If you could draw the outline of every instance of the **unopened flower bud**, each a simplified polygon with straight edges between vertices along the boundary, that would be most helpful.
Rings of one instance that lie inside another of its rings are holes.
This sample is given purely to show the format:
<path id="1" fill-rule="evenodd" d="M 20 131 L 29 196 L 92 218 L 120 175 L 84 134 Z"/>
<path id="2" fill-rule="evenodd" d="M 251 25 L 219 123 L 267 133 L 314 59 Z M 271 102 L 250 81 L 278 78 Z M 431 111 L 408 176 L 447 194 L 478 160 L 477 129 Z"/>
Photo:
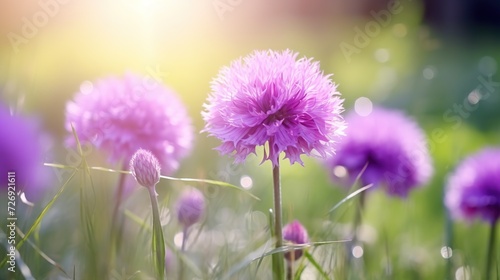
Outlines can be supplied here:
<path id="1" fill-rule="evenodd" d="M 200 220 L 204 212 L 205 208 L 205 199 L 203 195 L 199 190 L 195 189 L 191 189 L 183 192 L 177 202 L 176 208 L 177 212 L 177 218 L 180 224 L 187 228 L 194 224 Z"/>
<path id="2" fill-rule="evenodd" d="M 130 162 L 130 169 L 137 182 L 141 185 L 145 187 L 150 188 L 154 187 L 159 181 L 160 177 L 160 165 L 156 157 L 152 153 L 148 151 L 143 149 L 139 149 L 133 156 Z"/>
<path id="3" fill-rule="evenodd" d="M 296 220 L 291 223 L 284 226 L 283 229 L 283 238 L 284 240 L 296 245 L 306 244 L 309 242 L 307 230 Z M 297 260 L 301 257 L 303 253 L 302 249 L 297 249 L 285 253 L 284 256 L 287 261 L 293 261 Z"/>

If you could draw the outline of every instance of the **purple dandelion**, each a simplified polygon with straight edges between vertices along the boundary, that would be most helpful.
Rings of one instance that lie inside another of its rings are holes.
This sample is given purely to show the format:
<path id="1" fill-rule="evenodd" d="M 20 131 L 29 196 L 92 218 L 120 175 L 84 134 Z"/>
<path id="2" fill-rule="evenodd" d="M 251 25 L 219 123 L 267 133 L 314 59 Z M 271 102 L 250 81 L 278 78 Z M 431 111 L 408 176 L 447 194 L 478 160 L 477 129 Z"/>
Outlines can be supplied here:
<path id="1" fill-rule="evenodd" d="M 479 217 L 493 225 L 497 222 L 500 217 L 500 148 L 487 148 L 465 159 L 448 178 L 445 199 L 445 204 L 453 217 L 469 220 Z"/>
<path id="2" fill-rule="evenodd" d="M 242 162 L 249 154 L 254 153 L 257 146 L 264 146 L 264 154 L 263 161 L 270 160 L 274 166 L 278 166 L 279 157 L 282 151 L 291 164 L 298 162 L 302 165 L 301 154 L 318 155 L 322 157 L 331 156 L 334 152 L 334 146 L 343 132 L 345 124 L 340 114 L 343 110 L 340 94 L 330 79 L 330 75 L 324 75 L 317 62 L 304 58 L 297 59 L 298 54 L 288 50 L 280 52 L 270 50 L 266 51 L 256 51 L 244 58 L 236 60 L 228 67 L 223 67 L 211 85 L 212 92 L 204 106 L 205 110 L 202 114 L 206 123 L 204 131 L 220 139 L 223 143 L 216 149 L 222 154 L 234 154 L 237 162 Z"/>
<path id="3" fill-rule="evenodd" d="M 141 148 L 151 151 L 158 159 L 165 174 L 172 174 L 179 166 L 179 160 L 186 156 L 191 148 L 193 135 L 191 121 L 184 106 L 172 89 L 158 83 L 154 83 L 149 79 L 131 74 L 127 74 L 122 78 L 110 77 L 99 80 L 93 84 L 82 86 L 81 91 L 76 94 L 74 101 L 68 103 L 66 109 L 66 129 L 71 132 L 71 124 L 73 124 L 80 141 L 92 144 L 96 147 L 109 153 L 111 162 L 123 161 L 128 162 L 136 151 Z M 74 145 L 75 141 L 71 133 L 67 140 L 70 145 Z"/>
<path id="4" fill-rule="evenodd" d="M 369 116 L 361 116 L 352 111 L 346 118 L 348 125 L 346 136 L 338 146 L 337 154 L 326 162 L 332 174 L 332 180 L 350 187 L 358 175 L 365 169 L 360 178 L 362 185 L 374 184 L 374 187 L 384 187 L 388 194 L 394 196 L 406 197 L 412 188 L 425 184 L 431 177 L 433 170 L 430 156 L 426 144 L 425 136 L 422 130 L 415 121 L 398 111 L 379 108 L 375 108 Z M 336 171 L 339 167 L 347 173 L 347 179 L 340 176 Z"/>

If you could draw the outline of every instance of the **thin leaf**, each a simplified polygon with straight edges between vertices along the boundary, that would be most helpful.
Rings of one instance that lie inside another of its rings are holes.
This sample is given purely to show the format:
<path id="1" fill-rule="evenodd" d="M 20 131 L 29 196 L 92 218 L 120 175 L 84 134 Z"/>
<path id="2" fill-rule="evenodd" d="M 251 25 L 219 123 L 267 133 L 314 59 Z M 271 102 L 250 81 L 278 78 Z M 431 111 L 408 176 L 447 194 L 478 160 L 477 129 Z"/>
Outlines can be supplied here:
<path id="1" fill-rule="evenodd" d="M 53 167 L 61 169 L 79 169 L 76 167 L 60 164 L 54 163 L 44 163 L 44 166 L 51 167 Z"/>
<path id="2" fill-rule="evenodd" d="M 353 198 L 364 191 L 365 191 L 373 186 L 373 184 L 369 184 L 369 185 L 363 187 L 357 190 L 350 194 L 339 202 L 328 211 L 329 214 L 336 210 L 336 209 L 349 200 Z"/>
<path id="3" fill-rule="evenodd" d="M 202 273 L 197 266 L 197 265 L 192 262 L 183 254 L 179 253 L 176 246 L 168 241 L 169 240 L 164 240 L 166 245 L 172 252 L 176 253 L 181 261 L 188 266 L 193 273 L 198 276 L 202 276 Z M 134 222 L 141 226 L 141 227 L 149 232 L 153 231 L 152 230 L 151 226 L 145 223 L 144 224 L 144 219 L 138 216 L 132 212 L 128 210 L 125 210 L 125 216 L 129 218 Z"/>
<path id="4" fill-rule="evenodd" d="M 31 247 L 45 260 L 50 264 L 55 267 L 63 273 L 66 277 L 70 278 L 70 277 L 62 267 L 62 266 L 57 263 L 57 262 L 53 260 L 41 250 L 41 249 L 28 239 L 26 239 L 26 240 Z M 25 236 L 23 232 L 18 228 L 16 228 L 17 233 L 23 238 Z"/>
<path id="5" fill-rule="evenodd" d="M 202 183 L 224 187 L 228 187 L 234 189 L 235 189 L 244 193 L 255 199 L 261 201 L 259 200 L 261 199 L 254 195 L 250 192 L 242 188 L 232 184 L 226 182 L 208 179 L 183 178 L 179 178 L 161 175 L 160 178 L 173 181 L 190 182 Z M 101 167 L 90 167 L 90 169 L 101 171 L 118 173 L 129 174 L 130 174 L 130 171 L 127 171 L 117 170 Z"/>
<path id="6" fill-rule="evenodd" d="M 329 278 L 328 274 L 322 269 L 319 263 L 315 260 L 311 254 L 306 251 L 305 250 L 304 255 L 315 268 L 317 269 L 321 276 L 328 280 Z"/>
<path id="7" fill-rule="evenodd" d="M 350 240 L 339 240 L 337 241 L 328 241 L 314 242 L 303 244 L 292 244 L 281 246 L 283 247 L 273 249 L 265 253 L 258 257 L 253 259 L 253 261 L 260 259 L 261 259 L 267 256 L 276 254 L 283 253 L 295 250 L 303 249 L 320 246 L 333 244 L 338 243 L 343 243 L 352 241 Z"/>
<path id="8" fill-rule="evenodd" d="M 61 188 L 56 194 L 48 203 L 43 209 L 32 225 L 29 229 L 26 234 L 19 242 L 15 248 L 19 250 L 22 246 L 28 237 L 32 234 L 48 211 L 52 206 L 57 199 L 62 193 L 68 184 L 72 179 L 76 173 L 76 169 L 66 181 Z M 3 267 L 7 261 L 8 257 L 7 255 L 2 261 L 0 264 L 0 267 Z"/>

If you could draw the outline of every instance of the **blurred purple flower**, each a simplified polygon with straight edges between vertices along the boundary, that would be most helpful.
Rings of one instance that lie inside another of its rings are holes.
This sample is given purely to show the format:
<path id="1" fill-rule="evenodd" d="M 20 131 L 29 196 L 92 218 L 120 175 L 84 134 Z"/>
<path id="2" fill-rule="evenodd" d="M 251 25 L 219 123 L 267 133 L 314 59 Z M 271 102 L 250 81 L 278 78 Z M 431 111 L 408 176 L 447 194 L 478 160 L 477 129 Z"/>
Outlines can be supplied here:
<path id="1" fill-rule="evenodd" d="M 283 239 L 294 244 L 299 245 L 305 244 L 309 243 L 308 233 L 304 227 L 296 219 L 292 223 L 288 224 L 283 227 Z M 303 252 L 301 249 L 290 251 L 285 253 L 284 256 L 286 260 L 291 261 L 298 260 L 302 256 Z"/>
<path id="2" fill-rule="evenodd" d="M 251 153 L 255 153 L 256 146 L 264 146 L 264 161 L 269 160 L 277 167 L 280 153 L 284 152 L 291 164 L 298 162 L 302 165 L 301 154 L 310 155 L 314 154 L 324 157 L 334 154 L 334 145 L 342 134 L 345 124 L 340 114 L 343 110 L 342 104 L 343 100 L 339 98 L 340 93 L 336 91 L 336 86 L 330 79 L 330 75 L 323 75 L 318 63 L 305 58 L 297 59 L 298 54 L 290 51 L 277 52 L 271 50 L 267 51 L 256 51 L 244 58 L 234 61 L 230 67 L 224 67 L 212 82 L 212 92 L 204 106 L 206 110 L 202 114 L 206 124 L 204 131 L 224 142 L 216 149 L 223 154 L 234 153 L 237 162 L 241 162 Z"/>
<path id="3" fill-rule="evenodd" d="M 0 131 L 0 173 L 2 177 L 0 183 L 2 190 L 6 191 L 8 186 L 7 176 L 8 172 L 15 172 L 16 186 L 16 192 L 23 191 L 30 202 L 39 199 L 42 195 L 45 187 L 47 177 L 43 165 L 44 160 L 43 155 L 44 144 L 48 144 L 46 136 L 41 130 L 35 119 L 31 119 L 20 116 L 12 116 L 8 108 L 0 103 L 0 125 L 2 129 Z"/>
<path id="4" fill-rule="evenodd" d="M 139 149 L 133 156 L 130 162 L 130 169 L 132 174 L 139 184 L 145 187 L 150 188 L 154 187 L 158 183 L 160 179 L 160 166 L 158 161 L 156 157 L 149 151 L 143 149 Z"/>
<path id="5" fill-rule="evenodd" d="M 200 220 L 205 210 L 205 199 L 203 195 L 199 190 L 195 189 L 189 189 L 191 190 L 184 191 L 179 198 L 176 205 L 177 218 L 180 224 L 187 228 L 194 224 Z"/>
<path id="6" fill-rule="evenodd" d="M 454 218 L 461 218 L 469 220 L 479 217 L 487 221 L 492 224 L 496 223 L 500 217 L 500 148 L 485 148 L 479 152 L 465 159 L 448 178 L 445 199 L 445 204 Z"/>
<path id="7" fill-rule="evenodd" d="M 348 125 L 346 136 L 339 145 L 336 155 L 327 161 L 327 165 L 332 175 L 332 179 L 346 186 L 350 186 L 366 165 L 366 170 L 362 173 L 360 180 L 363 185 L 374 184 L 374 187 L 383 186 L 388 194 L 394 196 L 406 197 L 412 188 L 427 183 L 431 176 L 433 171 L 430 155 L 426 146 L 425 134 L 416 122 L 399 111 L 379 108 L 374 108 L 370 115 L 364 117 L 352 112 L 345 118 Z M 343 167 L 347 172 L 347 179 L 337 176 L 335 171 L 337 167 Z"/>
<path id="8" fill-rule="evenodd" d="M 186 109 L 172 89 L 157 83 L 152 85 L 150 80 L 131 74 L 126 74 L 123 78 L 111 77 L 99 80 L 90 87 L 84 87 L 76 96 L 74 101 L 68 103 L 66 109 L 66 129 L 71 132 L 71 124 L 72 122 L 80 140 L 84 142 L 90 142 L 96 147 L 109 153 L 111 162 L 122 160 L 126 163 L 139 148 L 150 150 L 159 160 L 164 174 L 172 174 L 179 166 L 179 160 L 188 154 L 192 144 L 193 130 Z M 76 143 L 71 133 L 66 141 L 72 146 Z"/>

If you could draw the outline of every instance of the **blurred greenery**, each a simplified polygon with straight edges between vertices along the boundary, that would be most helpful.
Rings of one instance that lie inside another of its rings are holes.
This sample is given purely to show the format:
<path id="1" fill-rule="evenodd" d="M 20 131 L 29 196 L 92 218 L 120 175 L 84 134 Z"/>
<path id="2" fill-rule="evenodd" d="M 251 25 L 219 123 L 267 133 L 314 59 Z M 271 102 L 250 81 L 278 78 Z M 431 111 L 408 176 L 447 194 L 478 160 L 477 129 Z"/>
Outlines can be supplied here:
<path id="1" fill-rule="evenodd" d="M 291 49 L 319 61 L 325 73 L 331 73 L 345 101 L 346 112 L 354 109 L 356 98 L 367 97 L 376 105 L 402 109 L 419 121 L 428 136 L 435 172 L 430 184 L 414 190 L 406 200 L 388 197 L 376 190 L 369 192 L 362 218 L 363 259 L 356 260 L 353 267 L 362 271 L 363 279 L 455 279 L 455 273 L 465 268 L 472 272 L 472 277 L 456 279 L 482 279 L 486 253 L 487 225 L 478 221 L 473 223 L 455 222 L 449 228 L 443 202 L 444 187 L 448 175 L 464 157 L 484 147 L 500 145 L 500 76 L 497 69 L 500 58 L 500 39 L 498 31 L 485 32 L 473 41 L 448 37 L 437 32 L 423 20 L 424 4 L 417 1 L 402 1 L 402 12 L 391 16 L 389 24 L 368 40 L 369 44 L 347 58 L 339 46 L 343 41 L 352 44 L 356 34 L 355 27 L 363 28 L 374 19 L 369 13 L 349 13 L 351 7 L 339 5 L 339 11 L 314 10 L 319 16 L 307 17 L 307 4 L 273 3 L 242 1 L 220 18 L 212 3 L 167 3 L 151 0 L 144 8 L 134 1 L 69 2 L 16 53 L 5 35 L 0 43 L 0 90 L 3 100 L 23 114 L 36 116 L 53 139 L 53 145 L 46 150 L 46 162 L 76 165 L 72 149 L 64 146 L 63 141 L 69 134 L 64 128 L 64 108 L 82 82 L 131 71 L 146 75 L 155 75 L 178 92 L 188 109 L 197 132 L 204 126 L 200 112 L 210 90 L 210 82 L 220 68 L 256 49 Z M 40 250 L 26 243 L 18 251 L 36 279 L 57 279 L 90 277 L 85 270 L 113 269 L 110 279 L 151 279 L 150 232 L 127 216 L 116 268 L 103 267 L 109 245 L 109 231 L 114 189 L 118 181 L 118 174 L 92 170 L 89 177 L 81 169 L 45 216 L 30 239 Z M 199 271 L 192 270 L 188 275 L 204 279 L 221 279 L 247 257 L 270 250 L 267 216 L 272 204 L 272 171 L 269 163 L 260 164 L 262 152 L 240 165 L 234 165 L 231 158 L 219 156 L 213 149 L 219 144 L 219 140 L 196 133 L 195 147 L 175 176 L 222 180 L 238 186 L 243 175 L 252 177 L 251 192 L 262 200 L 257 201 L 238 191 L 205 184 L 190 184 L 203 190 L 209 204 L 204 222 L 195 228 L 189 239 L 187 258 Z M 299 220 L 308 230 L 312 241 L 331 241 L 347 239 L 357 205 L 356 201 L 344 204 L 329 217 L 328 210 L 347 195 L 348 191 L 332 184 L 322 163 L 314 158 L 304 158 L 304 167 L 283 162 L 282 174 L 284 222 Z M 172 246 L 174 263 L 179 262 L 176 238 L 181 230 L 173 215 L 173 201 L 187 183 L 162 180 L 157 187 L 164 220 L 165 241 Z M 25 234 L 42 210 L 69 177 L 70 173 L 46 166 L 53 179 L 44 198 L 33 206 L 18 206 L 19 229 Z M 308 250 L 328 274 L 343 279 L 348 268 L 343 267 L 346 244 L 338 243 Z M 129 177 L 130 192 L 122 207 L 151 224 L 150 206 L 146 190 L 138 188 Z M 20 32 L 23 16 L 31 17 L 40 7 L 32 7 L 21 12 L 13 6 L 0 12 L 0 17 L 12 11 L 16 16 L 4 17 L 1 33 Z M 254 262 L 235 274 L 239 279 L 270 278 L 268 257 L 262 264 Z M 92 149 L 87 155 L 89 165 L 121 169 L 106 162 L 106 155 Z M 473 110 L 460 114 L 456 108 L 469 101 L 474 90 L 489 98 L 478 101 Z M 440 250 L 448 244 L 453 249 L 450 272 Z M 304 259 L 306 266 L 301 278 L 314 280 L 317 270 Z M 176 277 L 176 264 L 167 265 L 167 275 Z M 44 259 L 39 250 L 60 265 L 64 272 Z M 2 267 L 0 279 L 9 279 L 9 273 Z M 494 82 L 492 89 L 484 85 L 484 80 Z M 0 219 L 5 222 L 6 215 L 2 209 Z M 500 247 L 497 242 L 497 268 Z M 2 194 L 2 206 L 8 199 Z M 13 278 L 23 279 L 19 272 Z"/>

